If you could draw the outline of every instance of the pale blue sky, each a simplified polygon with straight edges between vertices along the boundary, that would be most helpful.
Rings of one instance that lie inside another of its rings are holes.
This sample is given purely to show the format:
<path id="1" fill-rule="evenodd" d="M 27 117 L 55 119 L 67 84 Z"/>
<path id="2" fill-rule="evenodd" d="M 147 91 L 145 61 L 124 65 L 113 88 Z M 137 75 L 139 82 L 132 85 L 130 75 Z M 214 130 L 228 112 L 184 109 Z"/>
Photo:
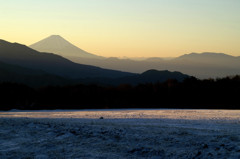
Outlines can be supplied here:
<path id="1" fill-rule="evenodd" d="M 177 56 L 185 53 L 209 51 L 216 52 L 223 52 L 238 56 L 240 56 L 240 49 L 239 45 L 240 37 L 240 0 L 50 0 L 0 0 L 0 38 L 11 41 L 15 41 L 29 45 L 46 37 L 52 34 L 57 34 L 61 35 L 74 44 L 83 49 L 96 54 L 106 56 L 129 56 L 133 57 L 140 56 Z"/>

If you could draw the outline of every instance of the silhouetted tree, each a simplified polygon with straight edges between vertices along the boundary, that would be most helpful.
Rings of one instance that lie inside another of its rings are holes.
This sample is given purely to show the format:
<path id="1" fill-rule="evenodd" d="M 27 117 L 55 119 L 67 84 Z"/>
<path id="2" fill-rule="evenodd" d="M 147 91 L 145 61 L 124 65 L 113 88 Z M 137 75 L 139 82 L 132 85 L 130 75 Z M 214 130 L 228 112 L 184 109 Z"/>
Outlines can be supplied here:
<path id="1" fill-rule="evenodd" d="M 82 85 L 84 84 L 61 86 L 50 86 L 39 88 L 31 88 L 25 85 L 13 83 L 0 83 L 0 110 L 19 109 L 90 109 L 121 108 L 189 108 L 196 109 L 200 108 L 209 109 L 240 109 L 240 104 L 238 100 L 240 89 L 240 76 L 233 76 L 231 77 L 212 79 L 200 80 L 194 77 L 188 78 L 181 82 L 174 80 L 167 80 L 166 82 L 148 83 L 136 85 L 125 84 L 117 86 Z"/>

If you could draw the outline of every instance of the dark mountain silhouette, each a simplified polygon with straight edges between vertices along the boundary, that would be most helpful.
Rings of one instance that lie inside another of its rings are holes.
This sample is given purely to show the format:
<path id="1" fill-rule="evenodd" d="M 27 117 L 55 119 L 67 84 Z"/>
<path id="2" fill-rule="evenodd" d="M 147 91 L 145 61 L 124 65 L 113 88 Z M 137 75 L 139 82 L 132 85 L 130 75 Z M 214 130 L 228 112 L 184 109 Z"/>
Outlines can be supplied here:
<path id="1" fill-rule="evenodd" d="M 167 60 L 163 58 L 154 57 L 142 60 L 127 59 L 109 58 L 105 58 L 90 54 L 82 50 L 71 44 L 65 40 L 61 36 L 54 35 L 39 42 L 35 44 L 31 45 L 31 47 L 39 51 L 44 52 L 50 52 L 61 55 L 70 60 L 77 63 L 96 66 L 104 68 L 135 73 L 142 73 L 143 71 L 151 69 L 162 70 L 178 71 L 187 74 L 201 78 L 209 78 L 224 77 L 226 76 L 240 74 L 240 57 L 236 57 L 221 53 L 213 53 L 209 52 L 198 54 L 200 53 L 196 53 L 186 54 L 182 56 L 175 58 L 171 58 Z"/>
<path id="2" fill-rule="evenodd" d="M 6 41 L 2 40 L 0 40 L 0 61 L 10 64 L 17 65 L 23 67 L 40 70 L 47 72 L 47 73 L 56 75 L 61 76 L 67 78 L 72 78 L 74 79 L 92 77 L 100 77 L 117 78 L 132 75 L 134 74 L 118 71 L 110 70 L 92 66 L 79 64 L 74 63 L 60 56 L 54 54 L 46 53 L 41 53 L 27 47 L 27 46 L 16 43 L 10 43 Z"/>
<path id="3" fill-rule="evenodd" d="M 186 78 L 190 77 L 189 76 L 181 73 L 182 72 L 171 72 L 167 70 L 162 71 L 154 70 L 149 70 L 139 75 L 140 78 L 142 78 L 146 80 L 150 80 L 154 82 L 154 81 L 158 80 L 158 82 L 163 82 L 169 79 L 176 79 L 176 80 L 181 82 L 182 81 Z"/>
<path id="4" fill-rule="evenodd" d="M 183 74 L 179 72 L 171 72 L 166 70 L 162 71 L 154 70 L 149 70 L 142 73 L 143 74 L 138 74 L 124 77 L 115 79 L 103 78 L 91 78 L 79 80 L 82 83 L 89 84 L 93 84 L 106 85 L 104 86 L 111 85 L 115 85 L 115 86 L 123 84 L 135 85 L 149 83 L 153 83 L 164 82 L 168 80 L 175 80 L 179 82 L 182 82 L 184 79 L 189 78 L 191 77 L 189 75 Z"/>
<path id="5" fill-rule="evenodd" d="M 211 53 L 207 52 L 205 53 L 193 53 L 184 55 L 179 57 L 172 60 L 172 64 L 178 64 L 178 66 L 183 66 L 179 68 L 182 70 L 180 71 L 186 72 L 197 77 L 203 78 L 216 77 L 223 77 L 232 75 L 236 75 L 240 74 L 240 58 L 222 53 Z"/>
<path id="6" fill-rule="evenodd" d="M 231 56 L 221 53 L 203 53 L 199 54 L 195 53 L 190 53 L 192 54 L 187 54 L 179 57 L 167 60 L 160 58 L 150 58 L 145 60 L 139 61 L 128 59 L 109 58 L 105 59 L 95 59 L 73 58 L 69 57 L 70 60 L 79 63 L 88 64 L 98 66 L 104 68 L 110 68 L 116 70 L 126 71 L 131 72 L 140 73 L 146 70 L 152 69 L 161 70 L 177 71 L 200 78 L 210 78 L 223 77 L 233 75 L 240 74 L 240 58 L 238 57 Z"/>
<path id="7" fill-rule="evenodd" d="M 74 84 L 74 82 L 73 80 L 65 79 L 59 76 L 52 75 L 40 70 L 35 70 L 22 67 L 14 65 L 7 64 L 2 62 L 0 62 L 0 82 L 6 82 L 19 83 L 26 84 L 26 85 L 34 87 L 52 85 L 59 85 Z"/>
<path id="8" fill-rule="evenodd" d="M 96 59 L 104 58 L 87 52 L 75 46 L 60 36 L 58 35 L 52 35 L 40 41 L 29 46 L 31 48 L 40 52 L 45 52 L 54 53 L 58 55 L 60 55 L 64 57 L 68 57 L 70 56 L 74 57 L 89 58 L 98 58 Z"/>
<path id="9" fill-rule="evenodd" d="M 142 74 L 126 77 L 121 78 L 119 81 L 121 81 L 121 83 L 134 84 L 132 85 L 138 84 L 151 83 L 164 82 L 171 79 L 173 80 L 177 80 L 177 81 L 181 82 L 185 79 L 190 77 L 190 76 L 183 74 L 179 72 L 171 72 L 166 70 L 164 71 L 153 70 L 149 70 L 147 71 L 142 73 Z"/>
<path id="10" fill-rule="evenodd" d="M 154 70 L 149 70 L 141 74 L 134 75 L 126 77 L 113 79 L 109 78 L 92 78 L 76 79 L 76 80 L 64 78 L 62 77 L 46 73 L 46 72 L 39 70 L 30 69 L 15 65 L 8 64 L 1 62 L 0 63 L 0 82 L 5 82 L 20 83 L 33 87 L 39 87 L 51 85 L 53 86 L 66 85 L 71 85 L 80 83 L 83 84 L 88 84 L 111 85 L 115 85 L 128 84 L 135 85 L 147 83 L 151 83 L 164 82 L 170 79 L 174 79 L 180 82 L 189 77 L 188 75 L 185 75 L 179 72 L 160 71 Z"/>
<path id="11" fill-rule="evenodd" d="M 22 67 L 15 65 L 8 64 L 1 62 L 0 63 L 0 69 L 1 73 L 5 72 L 9 72 L 14 73 L 25 75 L 40 75 L 47 74 L 46 72 L 39 70 L 30 69 Z"/>

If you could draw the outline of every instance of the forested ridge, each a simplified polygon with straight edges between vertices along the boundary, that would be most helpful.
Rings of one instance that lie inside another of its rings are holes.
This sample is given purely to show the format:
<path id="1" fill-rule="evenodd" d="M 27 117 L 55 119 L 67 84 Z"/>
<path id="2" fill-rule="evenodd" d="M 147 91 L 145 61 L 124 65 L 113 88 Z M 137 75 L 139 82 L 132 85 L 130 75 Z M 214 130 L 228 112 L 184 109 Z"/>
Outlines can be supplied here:
<path id="1" fill-rule="evenodd" d="M 216 79 L 212 79 L 200 80 L 194 77 L 188 78 L 181 82 L 174 80 L 167 80 L 166 82 L 148 83 L 135 85 L 123 84 L 116 86 L 85 85 L 83 84 L 63 86 L 49 86 L 38 88 L 33 88 L 23 84 L 13 83 L 0 83 L 0 96 L 1 94 L 0 107 L 1 110 L 20 109 L 36 110 L 41 109 L 89 109 L 134 108 L 188 108 L 199 109 L 197 108 L 206 109 L 240 109 L 239 95 L 240 89 L 240 76 L 234 76 L 232 77 L 228 77 Z"/>

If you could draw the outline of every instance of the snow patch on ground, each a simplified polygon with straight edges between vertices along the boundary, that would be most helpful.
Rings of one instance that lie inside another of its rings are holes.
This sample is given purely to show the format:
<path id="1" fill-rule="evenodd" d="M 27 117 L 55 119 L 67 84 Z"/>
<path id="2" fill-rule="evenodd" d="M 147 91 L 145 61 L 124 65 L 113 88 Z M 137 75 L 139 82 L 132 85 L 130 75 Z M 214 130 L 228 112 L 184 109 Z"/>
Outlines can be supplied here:
<path id="1" fill-rule="evenodd" d="M 151 159 L 168 158 L 178 159 L 195 158 L 229 158 L 236 159 L 240 158 L 240 111 L 224 110 L 118 110 L 92 111 L 86 110 L 84 111 L 22 111 L 0 112 L 0 158 L 34 158 L 38 159 L 53 158 L 87 158 L 110 159 L 114 158 L 139 159 L 147 158 Z"/>

